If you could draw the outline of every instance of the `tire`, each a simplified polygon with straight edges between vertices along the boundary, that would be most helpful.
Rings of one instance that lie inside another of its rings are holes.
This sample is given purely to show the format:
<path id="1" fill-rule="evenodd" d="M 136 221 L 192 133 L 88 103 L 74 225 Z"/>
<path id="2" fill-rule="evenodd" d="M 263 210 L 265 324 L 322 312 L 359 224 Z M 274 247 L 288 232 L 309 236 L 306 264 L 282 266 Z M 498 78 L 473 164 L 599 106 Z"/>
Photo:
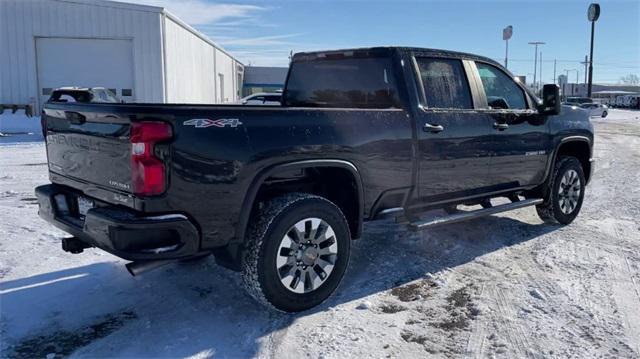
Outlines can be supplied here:
<path id="1" fill-rule="evenodd" d="M 608 114 L 607 110 L 606 112 L 605 110 L 602 114 L 602 118 L 606 118 Z"/>
<path id="2" fill-rule="evenodd" d="M 280 311 L 289 312 L 303 311 L 318 305 L 328 298 L 338 286 L 348 266 L 351 238 L 348 223 L 342 212 L 335 204 L 319 196 L 301 193 L 293 193 L 272 199 L 265 203 L 252 218 L 248 231 L 247 243 L 243 256 L 242 269 L 243 285 L 249 294 L 260 303 Z"/>
<path id="3" fill-rule="evenodd" d="M 559 223 L 565 225 L 570 224 L 576 217 L 579 213 L 583 202 L 586 182 L 581 164 L 575 157 L 567 156 L 560 156 L 555 163 L 551 179 L 550 190 L 542 204 L 536 206 L 537 213 L 542 220 L 547 223 Z"/>

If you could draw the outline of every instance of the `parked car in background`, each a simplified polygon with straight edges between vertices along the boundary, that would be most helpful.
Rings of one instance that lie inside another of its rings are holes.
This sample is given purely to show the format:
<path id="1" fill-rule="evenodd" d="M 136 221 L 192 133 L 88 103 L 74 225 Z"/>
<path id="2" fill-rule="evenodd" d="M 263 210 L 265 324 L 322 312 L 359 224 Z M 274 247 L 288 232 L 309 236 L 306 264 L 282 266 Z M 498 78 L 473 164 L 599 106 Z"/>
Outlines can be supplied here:
<path id="1" fill-rule="evenodd" d="M 580 107 L 589 111 L 591 117 L 600 117 L 604 118 L 607 117 L 608 113 L 608 106 L 606 105 L 595 103 L 585 103 L 580 106 Z"/>
<path id="2" fill-rule="evenodd" d="M 245 97 L 238 101 L 239 104 L 246 105 L 260 105 L 277 106 L 281 106 L 282 94 L 280 93 L 256 93 Z"/>
<path id="3" fill-rule="evenodd" d="M 615 107 L 620 108 L 638 108 L 638 103 L 640 100 L 640 95 L 621 95 L 616 97 L 614 104 Z"/>

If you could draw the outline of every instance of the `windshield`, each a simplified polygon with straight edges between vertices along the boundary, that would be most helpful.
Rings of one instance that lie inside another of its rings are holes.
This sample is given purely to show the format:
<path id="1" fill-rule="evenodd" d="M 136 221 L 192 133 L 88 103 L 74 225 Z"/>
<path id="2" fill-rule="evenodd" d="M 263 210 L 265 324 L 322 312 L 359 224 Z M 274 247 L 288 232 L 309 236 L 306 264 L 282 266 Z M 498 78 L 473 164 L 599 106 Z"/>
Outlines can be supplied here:
<path id="1" fill-rule="evenodd" d="M 284 103 L 289 106 L 316 107 L 367 108 L 400 108 L 396 83 L 392 69 L 392 62 L 390 58 L 382 57 L 378 58 L 317 59 L 292 63 L 286 90 L 284 94 Z"/>

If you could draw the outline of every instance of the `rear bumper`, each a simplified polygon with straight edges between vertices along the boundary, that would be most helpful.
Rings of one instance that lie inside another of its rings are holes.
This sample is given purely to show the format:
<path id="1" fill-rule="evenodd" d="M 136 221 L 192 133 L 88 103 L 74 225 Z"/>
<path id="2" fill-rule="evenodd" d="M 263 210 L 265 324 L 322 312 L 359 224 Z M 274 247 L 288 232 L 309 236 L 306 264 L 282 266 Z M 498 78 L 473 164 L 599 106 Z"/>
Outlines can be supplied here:
<path id="1" fill-rule="evenodd" d="M 181 214 L 146 215 L 121 207 L 100 203 L 96 207 L 89 209 L 84 219 L 73 213 L 73 202 L 78 194 L 72 190 L 62 186 L 51 184 L 38 187 L 35 190 L 39 205 L 39 216 L 61 229 L 89 245 L 100 248 L 119 257 L 129 260 L 148 260 L 185 258 L 199 254 L 199 233 L 195 225 L 185 216 Z M 66 212 L 59 209 L 54 196 L 63 195 L 70 207 Z"/>

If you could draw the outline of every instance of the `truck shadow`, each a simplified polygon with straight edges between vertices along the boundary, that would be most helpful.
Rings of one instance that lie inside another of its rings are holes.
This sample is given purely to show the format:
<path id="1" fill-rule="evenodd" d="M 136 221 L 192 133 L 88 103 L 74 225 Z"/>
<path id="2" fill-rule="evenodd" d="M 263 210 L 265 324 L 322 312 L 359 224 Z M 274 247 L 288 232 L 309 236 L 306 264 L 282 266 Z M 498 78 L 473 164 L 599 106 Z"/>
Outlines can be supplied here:
<path id="1" fill-rule="evenodd" d="M 105 262 L 4 282 L 0 286 L 2 297 L 1 319 L 3 324 L 0 328 L 5 339 L 2 345 L 2 357 L 43 357 L 50 353 L 79 356 L 176 357 L 192 356 L 249 357 L 265 353 L 296 319 L 320 313 L 332 307 L 359 300 L 376 293 L 385 292 L 431 273 L 437 273 L 472 261 L 477 257 L 534 239 L 559 227 L 526 223 L 503 217 L 488 217 L 472 221 L 443 227 L 420 233 L 409 233 L 403 226 L 387 221 L 372 223 L 366 226 L 363 238 L 353 243 L 350 267 L 342 284 L 333 297 L 318 307 L 306 312 L 295 314 L 275 313 L 265 309 L 247 297 L 240 288 L 240 276 L 216 265 L 211 257 L 197 262 L 171 265 L 135 278 L 130 277 L 120 261 Z"/>

